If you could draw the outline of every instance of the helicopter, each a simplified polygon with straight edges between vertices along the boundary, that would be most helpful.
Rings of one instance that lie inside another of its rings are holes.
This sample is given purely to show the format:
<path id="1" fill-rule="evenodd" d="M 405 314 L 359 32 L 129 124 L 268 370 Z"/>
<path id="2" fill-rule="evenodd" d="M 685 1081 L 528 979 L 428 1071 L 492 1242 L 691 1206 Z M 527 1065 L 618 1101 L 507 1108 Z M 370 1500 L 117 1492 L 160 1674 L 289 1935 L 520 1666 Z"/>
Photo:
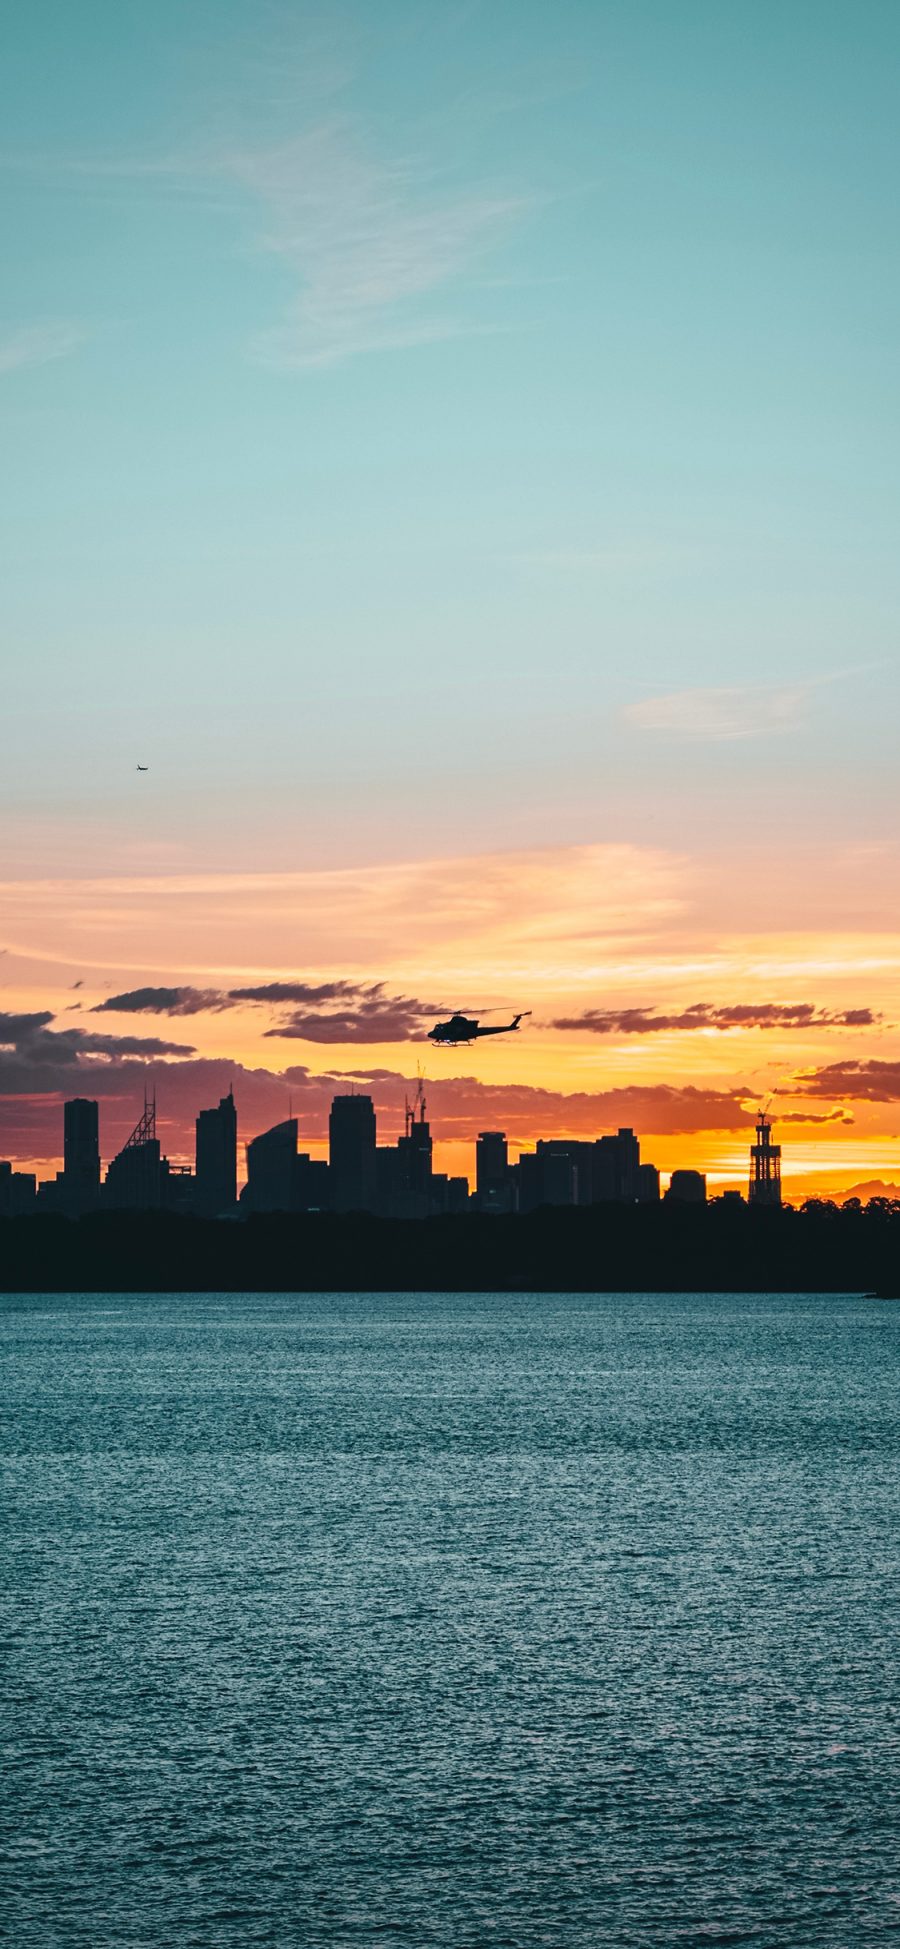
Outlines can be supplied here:
<path id="1" fill-rule="evenodd" d="M 441 1046 L 465 1046 L 482 1037 L 498 1035 L 518 1030 L 520 1023 L 531 1010 L 517 1013 L 509 1023 L 493 1026 L 481 1026 L 479 1017 L 470 1018 L 458 1011 L 449 1021 L 436 1025 L 428 1034 L 428 1039 Z"/>

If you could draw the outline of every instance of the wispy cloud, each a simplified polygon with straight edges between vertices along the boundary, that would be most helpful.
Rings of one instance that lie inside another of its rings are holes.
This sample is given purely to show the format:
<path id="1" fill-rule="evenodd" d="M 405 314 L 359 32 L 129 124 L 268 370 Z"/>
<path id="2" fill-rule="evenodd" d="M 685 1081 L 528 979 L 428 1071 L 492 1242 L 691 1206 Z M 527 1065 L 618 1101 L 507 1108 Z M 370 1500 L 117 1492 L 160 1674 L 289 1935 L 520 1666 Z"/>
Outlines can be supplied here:
<path id="1" fill-rule="evenodd" d="M 388 154 L 355 117 L 334 112 L 328 98 L 328 119 L 308 94 L 298 109 L 298 131 L 280 143 L 211 139 L 169 154 L 64 157 L 0 155 L 0 169 L 56 177 L 81 194 L 93 184 L 107 195 L 116 184 L 124 194 L 193 200 L 200 210 L 228 210 L 245 229 L 248 247 L 280 261 L 290 286 L 281 322 L 258 331 L 250 349 L 259 361 L 284 370 L 324 367 L 368 352 L 400 349 L 456 337 L 489 334 L 506 327 L 484 307 L 489 256 L 539 198 L 485 182 L 461 186 L 454 171 L 427 160 L 418 143 Z M 84 337 L 72 324 L 27 327 L 0 344 L 0 370 L 65 355 Z M 465 282 L 478 275 L 478 312 Z"/>
<path id="2" fill-rule="evenodd" d="M 85 330 L 73 322 L 57 321 L 24 325 L 0 335 L 0 375 L 29 367 L 44 364 L 69 356 L 80 347 L 86 337 Z"/>
<path id="3" fill-rule="evenodd" d="M 638 700 L 625 707 L 624 718 L 641 730 L 667 733 L 698 740 L 727 741 L 788 732 L 796 726 L 802 715 L 812 688 L 812 684 L 802 683 L 789 686 L 746 686 L 690 688 Z"/>
<path id="4" fill-rule="evenodd" d="M 172 971 L 195 977 L 198 989 L 222 984 L 221 975 L 259 986 L 262 970 L 292 980 L 299 966 L 313 987 L 329 978 L 339 955 L 344 979 L 366 980 L 372 968 L 387 976 L 395 994 L 414 977 L 420 992 L 467 1005 L 523 1001 L 522 982 L 539 995 L 552 983 L 568 993 L 573 970 L 643 953 L 685 921 L 694 884 L 690 864 L 674 854 L 622 844 L 599 844 L 401 861 L 351 868 L 313 868 L 292 872 L 182 874 L 0 882 L 0 936 L 16 951 L 82 970 L 85 940 L 113 931 L 117 945 L 116 960 L 103 963 L 107 975 L 133 974 L 129 993 L 158 971 L 169 985 Z M 260 961 L 247 966 L 250 943 Z M 289 994 L 267 998 L 290 1003 Z"/>
<path id="5" fill-rule="evenodd" d="M 475 321 L 444 309 L 448 290 L 494 245 L 526 207 L 526 199 L 483 188 L 461 191 L 445 189 L 417 156 L 382 159 L 369 151 L 351 121 L 336 118 L 272 149 L 237 152 L 222 158 L 220 168 L 258 201 L 263 219 L 261 247 L 282 260 L 297 285 L 283 323 L 259 336 L 255 348 L 260 359 L 285 368 L 324 366 L 366 351 L 398 348 L 492 328 L 491 320 Z"/>

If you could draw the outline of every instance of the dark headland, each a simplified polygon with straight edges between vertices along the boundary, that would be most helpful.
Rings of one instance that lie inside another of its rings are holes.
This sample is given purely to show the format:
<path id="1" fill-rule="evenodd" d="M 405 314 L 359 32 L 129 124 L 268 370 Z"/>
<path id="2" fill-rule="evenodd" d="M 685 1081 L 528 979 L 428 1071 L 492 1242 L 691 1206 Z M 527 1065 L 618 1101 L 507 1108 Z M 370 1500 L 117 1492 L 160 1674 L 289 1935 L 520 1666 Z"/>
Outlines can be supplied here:
<path id="1" fill-rule="evenodd" d="M 261 1214 L 239 1223 L 168 1213 L 95 1213 L 76 1220 L 51 1215 L 0 1220 L 0 1292 L 421 1291 L 868 1291 L 890 1296 L 900 1292 L 900 1208 L 884 1201 L 857 1208 L 819 1204 L 763 1210 L 725 1201 L 704 1206 L 601 1206 L 583 1210 L 543 1208 L 525 1216 L 470 1213 L 432 1218 L 416 1224 L 364 1214 Z"/>

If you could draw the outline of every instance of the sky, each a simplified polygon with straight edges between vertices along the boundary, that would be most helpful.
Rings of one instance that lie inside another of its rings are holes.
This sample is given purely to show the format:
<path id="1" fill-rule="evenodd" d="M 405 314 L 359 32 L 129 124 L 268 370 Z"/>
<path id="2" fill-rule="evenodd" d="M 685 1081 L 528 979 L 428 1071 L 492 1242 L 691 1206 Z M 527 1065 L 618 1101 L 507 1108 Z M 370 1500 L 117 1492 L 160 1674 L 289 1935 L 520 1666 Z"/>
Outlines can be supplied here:
<path id="1" fill-rule="evenodd" d="M 0 219 L 6 275 L 0 310 L 0 655 L 0 1153 L 45 1176 L 57 1168 L 65 1096 L 97 1095 L 105 1157 L 125 1139 L 152 1084 L 169 1155 L 190 1159 L 195 1114 L 233 1082 L 243 1140 L 295 1108 L 303 1147 L 321 1155 L 334 1088 L 370 1089 L 386 1141 L 401 1129 L 404 1094 L 423 1065 L 439 1166 L 469 1170 L 477 1130 L 506 1127 L 514 1145 L 634 1125 L 649 1159 L 741 1183 L 757 1104 L 771 1095 L 790 1196 L 900 1178 L 900 921 L 898 917 L 898 213 L 900 13 L 880 0 L 680 0 L 380 0 L 379 6 L 181 0 L 34 0 L 5 20 L 0 68 Z M 441 1012 L 531 1008 L 518 1036 L 437 1052 L 423 1038 Z"/>

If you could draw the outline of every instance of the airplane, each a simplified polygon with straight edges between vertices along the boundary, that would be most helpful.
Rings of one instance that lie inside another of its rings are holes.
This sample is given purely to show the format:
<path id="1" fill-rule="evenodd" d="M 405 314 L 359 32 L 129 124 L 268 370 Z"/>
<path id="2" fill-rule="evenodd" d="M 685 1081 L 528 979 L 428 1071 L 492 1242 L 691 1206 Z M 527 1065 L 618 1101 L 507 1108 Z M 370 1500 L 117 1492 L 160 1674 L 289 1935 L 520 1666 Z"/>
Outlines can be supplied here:
<path id="1" fill-rule="evenodd" d="M 138 772 L 146 772 L 149 770 L 149 766 L 138 764 L 136 768 Z"/>
<path id="2" fill-rule="evenodd" d="M 509 1023 L 488 1027 L 481 1027 L 479 1018 L 470 1019 L 461 1013 L 456 1013 L 449 1021 L 436 1025 L 428 1034 L 428 1039 L 441 1046 L 465 1046 L 482 1037 L 497 1035 L 516 1031 L 524 1017 L 531 1014 L 530 1010 L 517 1013 Z"/>

